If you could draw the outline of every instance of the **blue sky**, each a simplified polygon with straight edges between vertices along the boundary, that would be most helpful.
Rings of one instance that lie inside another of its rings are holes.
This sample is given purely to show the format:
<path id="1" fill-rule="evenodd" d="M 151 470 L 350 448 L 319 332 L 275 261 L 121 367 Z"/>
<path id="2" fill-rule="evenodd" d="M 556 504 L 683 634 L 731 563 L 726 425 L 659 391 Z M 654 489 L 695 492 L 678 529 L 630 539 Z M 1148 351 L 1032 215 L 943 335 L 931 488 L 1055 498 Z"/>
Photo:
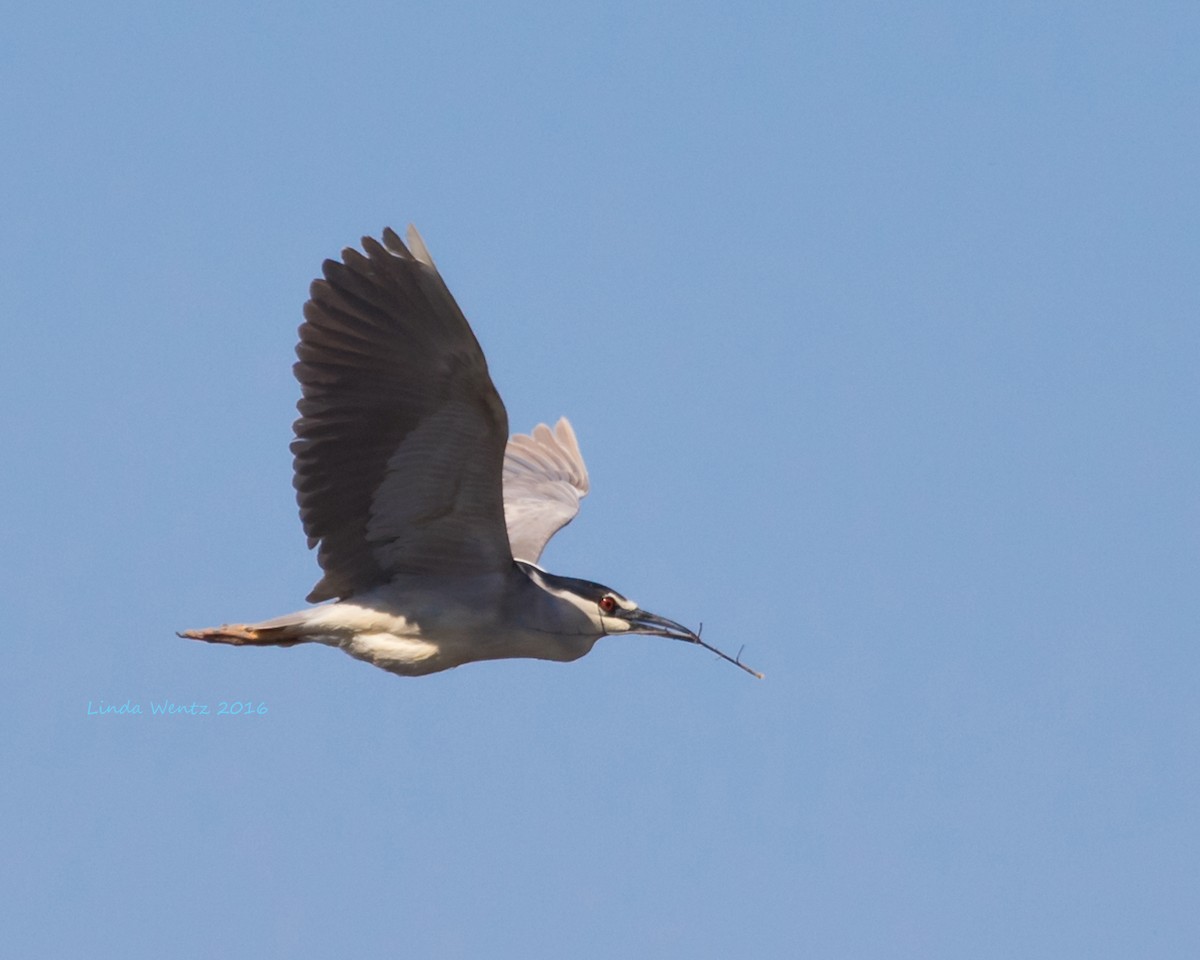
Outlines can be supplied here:
<path id="1" fill-rule="evenodd" d="M 5 938 L 25 956 L 827 957 L 1184 957 L 1200 952 L 1198 403 L 1200 14 L 1188 3 L 638 4 L 212 4 L 29 5 L 8 15 L 0 47 L 0 244 L 6 347 L 0 354 L 6 666 L 0 681 Z M 570 415 L 592 472 L 593 495 L 543 558 L 549 570 L 608 583 L 657 612 L 690 623 L 767 674 L 760 683 L 701 651 L 658 639 L 608 639 L 577 664 L 505 661 L 404 681 L 326 649 L 242 650 L 179 641 L 173 631 L 296 610 L 319 574 L 296 521 L 288 446 L 297 390 L 289 372 L 299 311 L 322 260 L 367 233 L 416 222 L 482 343 L 515 430 Z M 87 716 L 87 703 L 130 701 L 266 704 L 263 717 Z"/>

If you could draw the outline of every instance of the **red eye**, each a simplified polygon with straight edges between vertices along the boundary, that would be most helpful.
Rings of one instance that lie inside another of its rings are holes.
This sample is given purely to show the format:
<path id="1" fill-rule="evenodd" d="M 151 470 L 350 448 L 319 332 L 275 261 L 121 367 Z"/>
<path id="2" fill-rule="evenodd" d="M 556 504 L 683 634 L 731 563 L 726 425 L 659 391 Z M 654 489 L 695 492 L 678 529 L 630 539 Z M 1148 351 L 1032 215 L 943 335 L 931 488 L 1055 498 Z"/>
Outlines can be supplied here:
<path id="1" fill-rule="evenodd" d="M 611 614 L 617 609 L 617 602 L 614 597 L 610 595 L 606 595 L 599 600 L 598 605 L 601 612 L 605 614 Z"/>

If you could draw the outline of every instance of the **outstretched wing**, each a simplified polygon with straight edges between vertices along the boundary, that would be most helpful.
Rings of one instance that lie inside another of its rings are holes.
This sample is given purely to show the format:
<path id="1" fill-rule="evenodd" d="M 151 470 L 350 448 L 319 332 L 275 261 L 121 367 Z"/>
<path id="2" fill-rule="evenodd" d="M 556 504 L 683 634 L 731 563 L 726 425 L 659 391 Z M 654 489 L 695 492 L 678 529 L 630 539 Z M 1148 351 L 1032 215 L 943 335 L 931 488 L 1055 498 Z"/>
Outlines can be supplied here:
<path id="1" fill-rule="evenodd" d="M 560 418 L 553 431 L 544 424 L 539 424 L 530 435 L 517 434 L 509 440 L 504 456 L 503 473 L 504 510 L 513 557 L 536 563 L 549 539 L 577 515 L 581 499 L 589 490 L 588 474 L 573 430 L 566 417 Z"/>
<path id="2" fill-rule="evenodd" d="M 472 574 L 501 568 L 512 560 L 504 523 L 501 474 L 508 428 L 506 412 L 490 378 L 481 348 L 414 228 L 408 228 L 409 248 L 388 228 L 380 241 L 363 238 L 364 255 L 352 249 L 343 250 L 342 262 L 327 260 L 305 306 L 294 370 L 303 390 L 292 448 L 300 514 L 310 547 L 316 546 L 324 575 L 307 598 L 312 602 L 350 596 L 404 573 Z"/>

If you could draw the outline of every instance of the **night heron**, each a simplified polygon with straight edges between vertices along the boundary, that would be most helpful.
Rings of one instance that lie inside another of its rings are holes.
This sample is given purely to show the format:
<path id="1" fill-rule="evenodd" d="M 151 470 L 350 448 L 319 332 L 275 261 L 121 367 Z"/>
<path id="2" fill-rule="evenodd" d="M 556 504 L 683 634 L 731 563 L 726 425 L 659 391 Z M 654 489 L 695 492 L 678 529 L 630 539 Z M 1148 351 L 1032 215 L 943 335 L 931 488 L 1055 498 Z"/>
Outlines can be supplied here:
<path id="1" fill-rule="evenodd" d="M 363 253 L 347 248 L 340 262 L 327 260 L 306 304 L 294 370 L 303 390 L 292 450 L 301 521 L 324 574 L 306 600 L 335 601 L 266 621 L 183 632 L 180 636 L 218 643 L 288 646 L 303 642 L 323 642 L 398 675 L 425 675 L 474 661 L 523 657 L 569 662 L 583 656 L 605 634 L 649 634 L 698 644 L 754 674 L 749 668 L 701 640 L 693 630 L 646 611 L 616 591 L 594 582 L 551 574 L 536 565 L 549 538 L 574 517 L 590 482 L 573 430 L 567 419 L 509 439 L 506 410 L 489 376 L 482 350 L 415 229 L 409 228 L 407 246 L 388 228 L 380 241 L 363 238 Z"/>

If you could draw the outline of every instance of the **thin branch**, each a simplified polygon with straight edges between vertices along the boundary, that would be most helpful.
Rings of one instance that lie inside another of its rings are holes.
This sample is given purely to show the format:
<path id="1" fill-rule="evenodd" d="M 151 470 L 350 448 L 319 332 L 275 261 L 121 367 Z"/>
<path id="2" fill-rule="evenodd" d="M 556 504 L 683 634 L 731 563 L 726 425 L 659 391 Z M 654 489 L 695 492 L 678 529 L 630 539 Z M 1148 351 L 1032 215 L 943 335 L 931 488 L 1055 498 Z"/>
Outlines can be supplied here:
<path id="1" fill-rule="evenodd" d="M 763 679 L 764 675 L 741 662 L 740 658 L 744 645 L 740 648 L 737 658 L 731 657 L 722 651 L 712 646 L 701 639 L 700 634 L 703 628 L 703 623 L 701 622 L 698 629 L 694 635 L 693 641 L 708 650 L 716 654 L 723 659 L 735 665 L 759 679 Z"/>

